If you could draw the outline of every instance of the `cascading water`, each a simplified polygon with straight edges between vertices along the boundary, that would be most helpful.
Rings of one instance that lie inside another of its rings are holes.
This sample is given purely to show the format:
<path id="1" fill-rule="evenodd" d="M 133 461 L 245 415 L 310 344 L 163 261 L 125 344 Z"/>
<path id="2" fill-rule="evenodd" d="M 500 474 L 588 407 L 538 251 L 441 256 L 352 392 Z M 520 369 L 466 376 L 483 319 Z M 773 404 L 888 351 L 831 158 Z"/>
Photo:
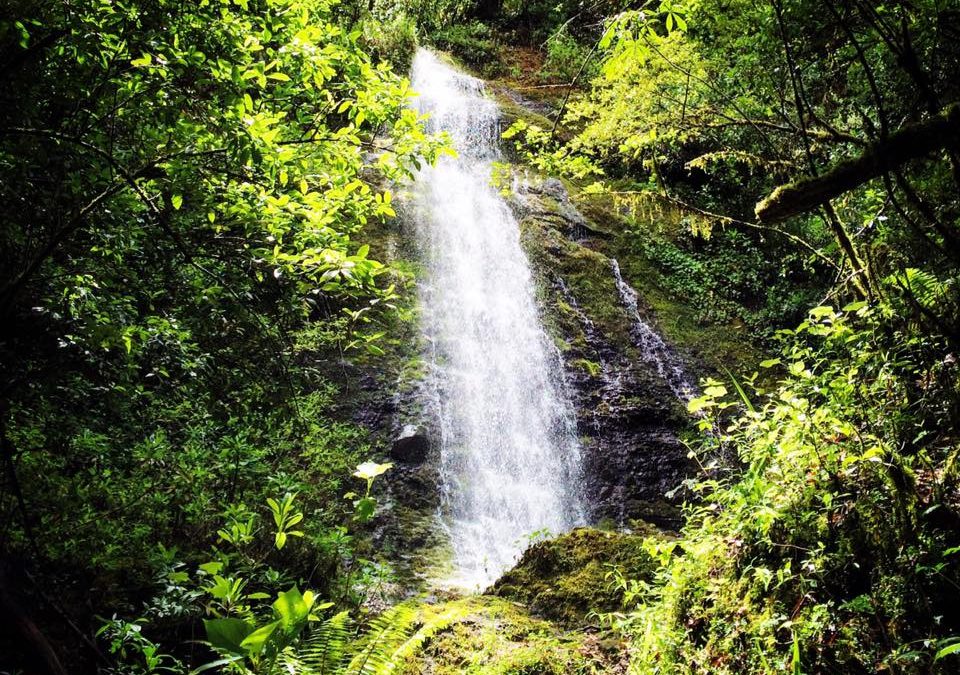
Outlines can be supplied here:
<path id="1" fill-rule="evenodd" d="M 414 58 L 412 80 L 421 113 L 430 113 L 430 128 L 449 132 L 459 156 L 446 158 L 420 172 L 414 185 L 414 214 L 428 269 L 421 291 L 424 330 L 430 346 L 432 405 L 439 429 L 443 520 L 448 525 L 457 571 L 453 584 L 478 589 L 492 582 L 515 561 L 531 534 L 539 531 L 562 532 L 584 521 L 579 493 L 580 455 L 572 407 L 565 391 L 561 358 L 541 325 L 530 267 L 521 247 L 519 226 L 506 203 L 490 184 L 492 165 L 498 154 L 499 112 L 495 103 L 485 96 L 483 82 L 456 71 L 423 49 Z"/>
<path id="2" fill-rule="evenodd" d="M 680 360 L 663 339 L 640 315 L 637 292 L 623 279 L 618 261 L 612 258 L 611 265 L 620 297 L 625 307 L 631 314 L 633 321 L 631 333 L 643 359 L 655 368 L 676 397 L 686 404 L 696 395 L 697 389 L 691 382 Z"/>

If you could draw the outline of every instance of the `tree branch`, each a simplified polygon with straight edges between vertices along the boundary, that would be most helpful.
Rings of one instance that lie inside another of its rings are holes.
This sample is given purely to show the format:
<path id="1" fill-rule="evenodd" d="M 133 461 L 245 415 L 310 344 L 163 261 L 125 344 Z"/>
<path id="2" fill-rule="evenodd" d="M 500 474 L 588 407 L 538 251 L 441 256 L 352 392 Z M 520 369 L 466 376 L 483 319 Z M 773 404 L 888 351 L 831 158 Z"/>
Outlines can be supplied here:
<path id="1" fill-rule="evenodd" d="M 872 144 L 859 156 L 838 164 L 821 176 L 803 179 L 777 188 L 766 198 L 757 204 L 755 212 L 760 222 L 776 222 L 818 207 L 832 199 L 890 171 L 911 160 L 921 158 L 939 150 L 957 148 L 960 144 L 960 104 L 953 104 L 928 121 L 906 127 Z"/>

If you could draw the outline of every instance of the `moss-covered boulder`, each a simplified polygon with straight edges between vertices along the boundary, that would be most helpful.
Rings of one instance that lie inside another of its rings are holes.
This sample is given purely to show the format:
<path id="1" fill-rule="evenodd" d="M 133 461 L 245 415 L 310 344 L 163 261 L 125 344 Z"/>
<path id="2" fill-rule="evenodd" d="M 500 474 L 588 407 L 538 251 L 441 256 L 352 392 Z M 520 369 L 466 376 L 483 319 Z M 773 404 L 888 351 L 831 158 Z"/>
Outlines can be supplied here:
<path id="1" fill-rule="evenodd" d="M 522 603 L 537 615 L 569 627 L 591 623 L 591 614 L 617 611 L 623 608 L 623 593 L 613 581 L 611 571 L 617 567 L 630 579 L 650 579 L 656 566 L 642 546 L 643 540 L 657 531 L 650 526 L 645 533 L 625 533 L 586 528 L 579 528 L 557 538 L 539 542 L 528 548 L 517 565 L 498 580 L 490 592 L 500 597 Z"/>

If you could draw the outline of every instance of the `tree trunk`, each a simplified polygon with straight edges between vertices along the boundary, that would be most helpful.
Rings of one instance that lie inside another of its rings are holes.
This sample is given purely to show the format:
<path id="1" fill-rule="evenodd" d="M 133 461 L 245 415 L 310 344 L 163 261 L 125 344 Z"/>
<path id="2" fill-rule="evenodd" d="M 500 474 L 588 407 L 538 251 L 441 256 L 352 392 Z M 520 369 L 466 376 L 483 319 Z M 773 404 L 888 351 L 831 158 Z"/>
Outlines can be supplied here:
<path id="1" fill-rule="evenodd" d="M 37 674 L 48 675 L 68 675 L 55 650 L 33 621 L 8 590 L 8 577 L 0 567 L 0 628 L 18 641 L 22 656 L 30 658 L 31 664 L 25 672 L 29 675 Z"/>

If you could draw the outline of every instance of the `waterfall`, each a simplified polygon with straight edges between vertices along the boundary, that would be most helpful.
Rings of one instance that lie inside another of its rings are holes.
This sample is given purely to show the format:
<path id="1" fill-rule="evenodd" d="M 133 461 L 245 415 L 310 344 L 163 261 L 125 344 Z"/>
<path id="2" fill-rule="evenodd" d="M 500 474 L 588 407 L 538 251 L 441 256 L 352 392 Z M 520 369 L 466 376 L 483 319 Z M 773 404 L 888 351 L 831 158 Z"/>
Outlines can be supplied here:
<path id="1" fill-rule="evenodd" d="M 427 270 L 421 286 L 422 322 L 428 345 L 430 409 L 439 430 L 442 518 L 448 528 L 457 572 L 452 584 L 470 588 L 484 588 L 515 562 L 531 536 L 547 531 L 556 535 L 584 521 L 579 493 L 580 453 L 572 407 L 565 388 L 560 355 L 541 325 L 531 268 L 521 247 L 519 225 L 506 203 L 490 183 L 493 162 L 498 157 L 499 110 L 485 94 L 483 82 L 454 70 L 428 51 L 420 49 L 413 62 L 412 79 L 420 112 L 429 113 L 431 131 L 447 130 L 458 153 L 418 172 L 413 191 L 413 215 Z"/>
<path id="2" fill-rule="evenodd" d="M 632 316 L 631 334 L 643 360 L 654 367 L 676 397 L 686 404 L 695 397 L 697 390 L 690 380 L 681 361 L 661 337 L 640 315 L 637 292 L 623 279 L 618 261 L 611 258 L 611 266 L 622 303 Z"/>

